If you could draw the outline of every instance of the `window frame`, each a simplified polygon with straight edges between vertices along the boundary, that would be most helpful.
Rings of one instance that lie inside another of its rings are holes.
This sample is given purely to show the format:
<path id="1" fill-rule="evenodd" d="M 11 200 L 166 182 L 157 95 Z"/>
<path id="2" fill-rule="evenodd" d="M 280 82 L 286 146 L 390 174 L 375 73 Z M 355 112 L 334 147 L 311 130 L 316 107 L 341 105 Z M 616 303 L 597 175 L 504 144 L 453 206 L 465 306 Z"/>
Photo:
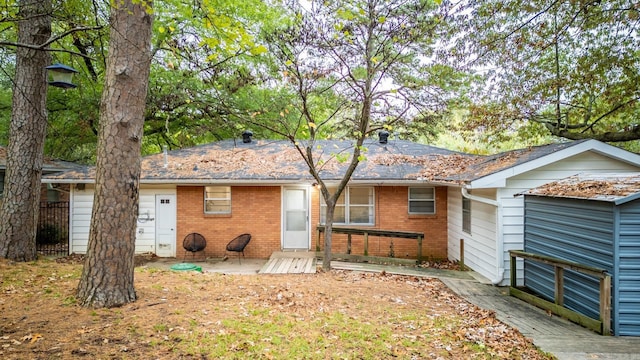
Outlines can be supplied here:
<path id="1" fill-rule="evenodd" d="M 211 215 L 227 215 L 231 214 L 232 208 L 232 201 L 231 186 L 210 185 L 208 186 L 204 186 L 203 192 L 204 201 L 203 206 L 204 204 L 204 214 Z M 207 201 L 228 201 L 228 210 L 224 211 L 207 211 Z M 228 195 L 225 197 L 207 197 L 208 192 L 212 192 L 206 190 L 210 188 L 224 188 L 226 189 L 225 193 Z"/>
<path id="2" fill-rule="evenodd" d="M 375 186 L 347 186 L 342 193 L 336 204 L 336 209 L 341 208 L 343 209 L 344 217 L 344 222 L 336 222 L 334 218 L 334 224 L 338 225 L 353 226 L 375 226 L 376 220 L 376 201 Z M 368 189 L 370 202 L 367 204 L 351 204 L 350 198 L 351 196 L 351 189 Z M 351 221 L 351 209 L 352 205 L 355 208 L 369 208 L 368 215 L 370 222 L 364 223 L 355 223 Z M 320 200 L 320 223 L 324 225 L 326 222 L 326 204 L 321 193 L 319 194 Z M 330 192 L 336 187 L 329 187 Z M 339 199 L 343 199 L 342 203 Z"/>
<path id="3" fill-rule="evenodd" d="M 422 187 L 418 186 L 416 187 L 408 187 L 408 206 L 407 210 L 409 215 L 435 215 L 437 210 L 436 209 L 436 187 Z M 433 212 L 421 212 L 411 211 L 411 206 L 412 202 L 428 202 L 433 203 Z M 431 189 L 432 193 L 432 199 L 412 199 L 411 194 L 411 189 Z"/>
<path id="4" fill-rule="evenodd" d="M 465 198 L 467 197 L 462 196 L 461 211 L 462 209 L 462 230 L 464 233 L 471 234 L 471 199 Z"/>

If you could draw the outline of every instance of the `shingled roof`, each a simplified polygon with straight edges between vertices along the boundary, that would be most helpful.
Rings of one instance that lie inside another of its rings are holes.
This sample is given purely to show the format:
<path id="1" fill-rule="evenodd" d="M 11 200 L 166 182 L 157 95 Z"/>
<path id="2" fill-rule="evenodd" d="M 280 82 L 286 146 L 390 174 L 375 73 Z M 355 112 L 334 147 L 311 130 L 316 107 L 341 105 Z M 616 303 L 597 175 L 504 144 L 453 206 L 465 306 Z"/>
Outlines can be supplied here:
<path id="1" fill-rule="evenodd" d="M 232 140 L 225 140 L 218 142 L 146 156 L 142 160 L 141 182 L 154 183 L 202 183 L 214 180 L 242 182 L 297 181 L 313 181 L 307 166 L 294 146 L 288 140 L 271 141 L 262 140 L 245 143 Z M 365 160 L 361 162 L 352 179 L 357 180 L 395 181 L 417 179 L 423 169 L 436 159 L 453 156 L 461 158 L 476 158 L 473 156 L 431 146 L 400 140 L 394 140 L 384 144 L 371 140 L 365 143 Z M 352 152 L 353 142 L 324 140 L 313 143 L 314 156 L 321 160 L 321 176 L 327 180 L 341 179 L 347 163 L 338 161 L 339 154 Z M 88 167 L 47 176 L 46 179 L 52 182 L 87 182 L 95 179 L 95 167 Z"/>
<path id="2" fill-rule="evenodd" d="M 43 159 L 43 172 L 57 172 L 70 169 L 75 169 L 77 170 L 83 168 L 83 166 L 75 163 L 59 160 L 53 159 L 49 157 L 45 156 Z M 7 150 L 5 146 L 0 146 L 0 169 L 6 169 L 7 157 Z"/>
<path id="3" fill-rule="evenodd" d="M 618 204 L 640 198 L 640 173 L 584 173 L 546 184 L 523 193 L 525 195 L 529 195 L 584 199 L 611 202 Z"/>
<path id="4" fill-rule="evenodd" d="M 446 176 L 443 180 L 454 182 L 469 182 L 516 166 L 521 165 L 579 144 L 590 140 L 575 141 L 560 143 L 555 143 L 538 146 L 533 146 L 521 149 L 513 150 L 483 157 L 479 157 L 472 163 L 460 171 L 450 175 Z"/>
<path id="5" fill-rule="evenodd" d="M 472 155 L 402 140 L 392 140 L 383 144 L 373 138 L 365 142 L 364 159 L 359 165 L 351 181 L 385 183 L 416 181 L 443 184 L 466 184 L 520 171 L 529 163 L 540 161 L 540 166 L 553 161 L 553 154 L 575 147 L 574 152 L 590 150 L 595 147 L 601 147 L 610 152 L 618 149 L 594 140 L 586 140 L 552 144 L 510 151 L 488 156 Z M 313 181 L 307 166 L 293 144 L 285 140 L 259 140 L 248 143 L 232 140 L 226 140 L 208 144 L 151 155 L 142 158 L 141 183 L 174 183 L 193 184 L 219 182 L 238 183 L 273 183 Z M 314 143 L 312 147 L 316 161 L 320 160 L 321 177 L 327 181 L 342 179 L 347 163 L 338 161 L 339 154 L 351 154 L 354 142 L 322 140 Z M 93 182 L 96 170 L 92 167 L 85 167 L 43 177 L 45 182 Z"/>

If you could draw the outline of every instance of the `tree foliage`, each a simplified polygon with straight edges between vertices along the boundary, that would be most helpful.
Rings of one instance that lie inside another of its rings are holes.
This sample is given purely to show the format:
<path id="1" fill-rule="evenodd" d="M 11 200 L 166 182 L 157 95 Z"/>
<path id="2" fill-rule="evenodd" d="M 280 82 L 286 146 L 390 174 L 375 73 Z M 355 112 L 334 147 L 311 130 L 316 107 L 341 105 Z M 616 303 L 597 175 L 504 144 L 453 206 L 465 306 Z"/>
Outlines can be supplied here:
<path id="1" fill-rule="evenodd" d="M 275 12 L 262 1 L 254 0 L 239 2 L 227 0 L 208 0 L 197 3 L 195 7 L 180 1 L 171 1 L 159 11 L 154 32 L 154 60 L 150 85 L 150 96 L 147 109 L 145 127 L 145 147 L 150 151 L 157 151 L 164 145 L 175 148 L 236 136 L 241 132 L 229 118 L 229 113 L 223 104 L 225 98 L 237 95 L 238 90 L 257 81 L 256 70 L 266 49 L 265 45 L 260 43 L 258 36 L 260 29 L 274 20 Z"/>
<path id="2" fill-rule="evenodd" d="M 228 113 L 221 105 L 223 100 L 243 87 L 261 80 L 256 76 L 266 48 L 257 35 L 276 18 L 275 8 L 260 0 L 248 0 L 239 3 L 231 0 L 209 0 L 196 2 L 180 0 L 160 0 L 154 14 L 155 18 L 152 45 L 153 57 L 149 96 L 145 116 L 145 135 L 142 153 L 158 152 L 165 145 L 171 148 L 188 146 L 238 135 L 240 131 L 228 117 Z M 54 1 L 52 16 L 56 40 L 50 44 L 53 61 L 69 65 L 80 71 L 73 81 L 78 85 L 77 91 L 50 91 L 47 99 L 50 118 L 45 152 L 50 156 L 67 160 L 91 163 L 95 162 L 100 100 L 103 85 L 109 35 L 109 2 L 65 1 Z M 0 67 L 4 70 L 0 75 L 0 144 L 7 142 L 7 136 L 1 136 L 8 128 L 10 106 L 2 106 L 3 94 L 11 94 L 11 81 L 14 75 L 15 27 L 8 9 L 0 23 L 4 30 L 0 35 Z"/>
<path id="3" fill-rule="evenodd" d="M 455 13 L 448 22 L 450 43 L 440 55 L 482 73 L 486 81 L 477 87 L 467 127 L 480 127 L 493 133 L 510 132 L 527 121 L 543 125 L 551 135 L 569 139 L 592 138 L 607 142 L 630 141 L 640 139 L 640 129 L 636 120 L 640 114 L 640 93 L 637 86 L 640 76 L 640 38 L 638 34 L 640 11 L 636 2 L 627 0 L 600 1 L 570 0 L 553 1 L 483 0 L 482 1 L 446 2 L 445 6 Z"/>
<path id="4" fill-rule="evenodd" d="M 462 78 L 451 68 L 434 64 L 430 60 L 436 40 L 436 30 L 441 22 L 436 2 L 416 0 L 409 1 L 345 0 L 332 2 L 312 1 L 306 6 L 293 1 L 283 4 L 292 11 L 280 27 L 266 36 L 277 72 L 271 80 L 258 89 L 247 89 L 255 94 L 254 107 L 242 112 L 235 112 L 237 117 L 256 127 L 260 127 L 291 141 L 307 164 L 311 173 L 320 186 L 326 209 L 324 268 L 329 268 L 331 259 L 331 231 L 335 204 L 359 163 L 366 158 L 365 138 L 371 134 L 420 120 L 428 121 L 444 113 L 451 98 L 448 91 L 460 83 Z M 323 166 L 331 156 L 345 164 L 346 170 L 338 184 L 326 184 L 323 178 Z M 354 140 L 350 149 L 317 149 L 317 140 L 326 138 L 341 138 Z"/>

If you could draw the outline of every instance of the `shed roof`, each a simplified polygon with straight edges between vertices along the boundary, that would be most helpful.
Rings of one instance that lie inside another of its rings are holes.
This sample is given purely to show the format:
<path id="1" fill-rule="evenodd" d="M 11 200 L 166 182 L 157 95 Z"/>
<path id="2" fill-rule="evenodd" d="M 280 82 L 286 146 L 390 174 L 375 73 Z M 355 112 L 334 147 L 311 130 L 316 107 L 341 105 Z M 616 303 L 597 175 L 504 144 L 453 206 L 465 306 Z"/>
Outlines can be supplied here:
<path id="1" fill-rule="evenodd" d="M 610 202 L 616 203 L 616 205 L 624 203 L 640 198 L 640 172 L 633 173 L 584 173 L 546 184 L 522 193 L 527 195 L 583 199 Z"/>

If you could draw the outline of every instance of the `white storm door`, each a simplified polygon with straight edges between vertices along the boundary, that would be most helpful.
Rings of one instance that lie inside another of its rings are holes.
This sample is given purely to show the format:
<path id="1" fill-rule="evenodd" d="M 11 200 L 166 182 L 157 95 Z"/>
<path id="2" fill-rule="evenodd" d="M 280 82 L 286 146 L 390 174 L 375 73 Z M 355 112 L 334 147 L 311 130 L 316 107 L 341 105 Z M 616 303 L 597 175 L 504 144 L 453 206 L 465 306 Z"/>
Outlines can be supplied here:
<path id="1" fill-rule="evenodd" d="M 156 195 L 155 199 L 156 219 L 156 226 L 155 230 L 156 240 L 156 255 L 160 257 L 175 257 L 176 253 L 176 195 Z"/>
<path id="2" fill-rule="evenodd" d="M 283 250 L 308 250 L 310 245 L 309 228 L 309 218 L 308 214 L 309 210 L 308 188 L 303 188 L 284 187 L 283 192 Z"/>

